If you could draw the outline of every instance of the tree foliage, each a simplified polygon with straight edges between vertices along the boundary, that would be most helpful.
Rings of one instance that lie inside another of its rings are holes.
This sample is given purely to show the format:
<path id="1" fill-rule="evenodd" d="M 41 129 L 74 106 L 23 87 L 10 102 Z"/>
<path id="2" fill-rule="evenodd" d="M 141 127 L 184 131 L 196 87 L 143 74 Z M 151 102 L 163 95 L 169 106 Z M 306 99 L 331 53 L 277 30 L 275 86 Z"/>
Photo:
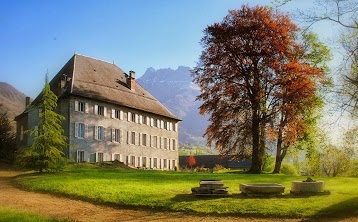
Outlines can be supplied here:
<path id="1" fill-rule="evenodd" d="M 275 167 L 273 173 L 280 173 L 281 165 L 283 160 L 286 155 L 289 148 L 294 148 L 299 141 L 307 138 L 306 133 L 311 128 L 317 123 L 317 119 L 320 115 L 316 115 L 317 109 L 321 109 L 323 105 L 322 98 L 318 95 L 321 87 L 328 85 L 326 80 L 322 75 L 329 70 L 327 64 L 327 63 L 331 58 L 329 48 L 319 41 L 317 35 L 307 32 L 302 35 L 302 50 L 297 52 L 297 57 L 307 65 L 306 69 L 292 71 L 294 72 L 283 76 L 284 80 L 280 81 L 284 83 L 281 91 L 282 95 L 281 96 L 279 112 L 277 114 L 276 122 L 271 129 L 271 133 L 274 133 L 277 140 L 276 147 L 276 158 Z M 315 75 L 315 73 L 321 73 L 321 75 Z"/>
<path id="2" fill-rule="evenodd" d="M 2 162 L 6 162 L 10 164 L 14 162 L 16 153 L 16 146 L 15 135 L 12 131 L 11 123 L 10 122 L 5 111 L 5 113 L 0 114 L 0 161 Z"/>
<path id="3" fill-rule="evenodd" d="M 252 165 L 250 171 L 254 173 L 261 172 L 266 146 L 267 129 L 269 123 L 277 125 L 286 114 L 298 122 L 303 120 L 295 117 L 295 106 L 303 104 L 299 99 L 311 96 L 311 92 L 315 87 L 314 82 L 310 80 L 321 75 L 321 70 L 311 66 L 298 57 L 303 54 L 301 45 L 296 40 L 298 29 L 290 20 L 288 15 L 263 7 L 258 6 L 251 8 L 243 5 L 240 10 L 231 10 L 221 23 L 216 23 L 206 28 L 201 42 L 204 48 L 199 61 L 193 72 L 194 81 L 200 86 L 202 94 L 197 98 L 204 101 L 199 110 L 201 114 L 210 114 L 210 123 L 205 133 L 209 145 L 214 142 L 221 154 L 244 158 L 252 155 Z M 283 135 L 288 138 L 297 132 L 297 125 L 293 120 Z"/>
<path id="4" fill-rule="evenodd" d="M 46 171 L 59 171 L 65 162 L 65 159 L 63 151 L 66 145 L 66 137 L 63 135 L 64 131 L 61 124 L 64 117 L 56 113 L 57 101 L 57 97 L 51 90 L 46 75 L 46 81 L 45 86 L 41 94 L 41 99 L 39 103 L 32 108 L 37 109 L 41 112 L 39 119 L 39 124 L 38 129 L 30 130 L 26 132 L 35 137 L 31 146 L 22 148 L 19 157 L 19 162 L 22 166 L 36 170 L 41 172 Z"/>

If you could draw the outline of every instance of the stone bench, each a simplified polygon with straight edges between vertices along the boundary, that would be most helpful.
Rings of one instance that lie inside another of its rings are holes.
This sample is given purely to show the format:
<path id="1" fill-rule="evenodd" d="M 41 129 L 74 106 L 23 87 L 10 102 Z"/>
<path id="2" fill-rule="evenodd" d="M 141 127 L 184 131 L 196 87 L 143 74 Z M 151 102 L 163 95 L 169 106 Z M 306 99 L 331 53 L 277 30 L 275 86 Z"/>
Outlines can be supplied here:
<path id="1" fill-rule="evenodd" d="M 192 194 L 197 195 L 195 196 L 208 195 L 208 196 L 211 195 L 211 196 L 218 195 L 227 195 L 228 193 L 227 188 L 229 187 L 225 187 L 223 182 L 219 180 L 201 180 L 199 184 L 201 186 L 199 187 L 195 187 L 191 188 Z"/>

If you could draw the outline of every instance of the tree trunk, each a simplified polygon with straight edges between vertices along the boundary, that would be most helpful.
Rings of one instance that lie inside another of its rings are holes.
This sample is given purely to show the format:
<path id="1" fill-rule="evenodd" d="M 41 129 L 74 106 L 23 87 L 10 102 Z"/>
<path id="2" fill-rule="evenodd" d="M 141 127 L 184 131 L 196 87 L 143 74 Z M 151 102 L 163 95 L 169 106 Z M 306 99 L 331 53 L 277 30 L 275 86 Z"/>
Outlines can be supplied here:
<path id="1" fill-rule="evenodd" d="M 278 140 L 277 145 L 275 165 L 273 173 L 275 174 L 279 174 L 280 172 L 282 161 L 281 156 L 282 144 L 282 140 Z"/>
<path id="2" fill-rule="evenodd" d="M 256 174 L 261 173 L 262 161 L 262 156 L 260 159 L 260 126 L 258 113 L 256 108 L 253 110 L 252 129 L 252 162 L 251 167 L 249 171 L 250 173 L 254 173 Z"/>

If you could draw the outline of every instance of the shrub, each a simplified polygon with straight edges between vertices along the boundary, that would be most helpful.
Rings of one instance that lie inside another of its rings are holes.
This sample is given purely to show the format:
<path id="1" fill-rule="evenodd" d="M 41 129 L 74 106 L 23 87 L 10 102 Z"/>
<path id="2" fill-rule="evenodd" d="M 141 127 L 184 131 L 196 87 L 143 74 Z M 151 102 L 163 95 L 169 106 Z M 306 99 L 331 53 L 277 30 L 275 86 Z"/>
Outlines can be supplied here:
<path id="1" fill-rule="evenodd" d="M 225 167 L 219 164 L 216 164 L 214 168 L 214 171 L 218 171 L 226 169 L 225 168 Z"/>
<path id="2" fill-rule="evenodd" d="M 287 175 L 291 175 L 296 176 L 299 174 L 297 169 L 294 165 L 287 163 L 282 163 L 280 173 Z"/>

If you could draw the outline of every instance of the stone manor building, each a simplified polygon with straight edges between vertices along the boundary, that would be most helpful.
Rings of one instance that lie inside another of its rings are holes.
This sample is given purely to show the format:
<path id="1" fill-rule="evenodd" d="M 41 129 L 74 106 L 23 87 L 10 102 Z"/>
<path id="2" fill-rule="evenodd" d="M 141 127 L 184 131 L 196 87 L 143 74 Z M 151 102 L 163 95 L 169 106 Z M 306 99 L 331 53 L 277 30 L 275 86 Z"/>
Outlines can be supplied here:
<path id="1" fill-rule="evenodd" d="M 68 139 L 68 147 L 65 152 L 68 158 L 76 162 L 96 162 L 117 160 L 133 167 L 142 167 L 154 169 L 174 169 L 178 164 L 178 123 L 180 119 L 174 115 L 139 84 L 135 81 L 135 74 L 132 70 L 127 74 L 114 64 L 81 55 L 75 54 L 64 66 L 50 82 L 51 89 L 58 97 L 58 112 L 66 118 L 63 124 L 65 135 Z M 31 136 L 24 133 L 27 129 L 36 129 L 41 111 L 28 106 L 26 110 L 16 118 L 18 145 L 22 146 L 31 144 L 33 140 Z M 36 104 L 39 99 L 39 95 L 32 103 Z M 26 104 L 29 105 L 29 99 Z"/>

